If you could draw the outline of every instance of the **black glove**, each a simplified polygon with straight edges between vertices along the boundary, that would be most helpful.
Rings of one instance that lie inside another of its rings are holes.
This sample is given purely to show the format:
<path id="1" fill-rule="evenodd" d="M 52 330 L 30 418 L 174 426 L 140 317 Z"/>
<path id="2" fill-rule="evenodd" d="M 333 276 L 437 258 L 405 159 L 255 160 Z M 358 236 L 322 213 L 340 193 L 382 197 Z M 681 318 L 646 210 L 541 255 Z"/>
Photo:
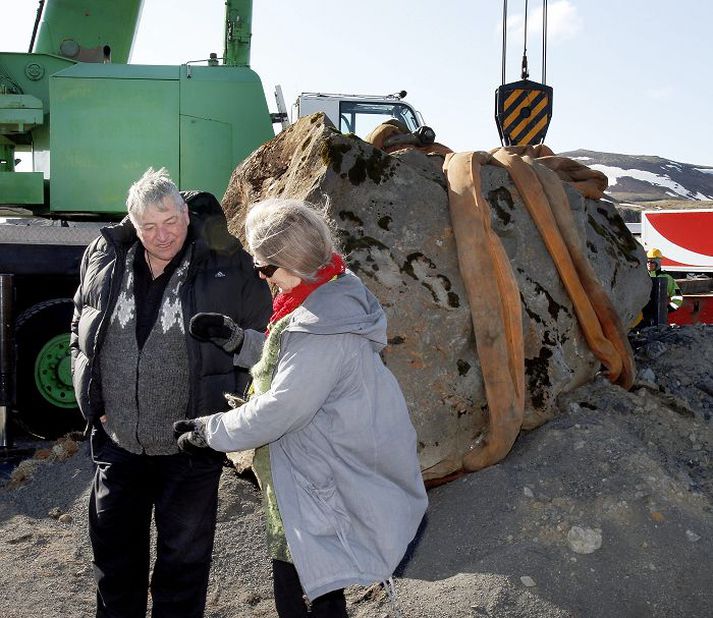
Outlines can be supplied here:
<path id="1" fill-rule="evenodd" d="M 228 316 L 218 313 L 202 312 L 204 313 L 198 313 L 191 318 L 189 325 L 189 332 L 196 338 L 202 341 L 210 341 L 222 348 L 229 353 L 233 353 L 239 349 L 243 340 L 243 330 Z"/>
<path id="2" fill-rule="evenodd" d="M 174 422 L 173 426 L 174 436 L 181 451 L 191 454 L 204 453 L 205 449 L 209 448 L 205 438 L 204 428 L 205 424 L 201 419 L 185 419 Z"/>

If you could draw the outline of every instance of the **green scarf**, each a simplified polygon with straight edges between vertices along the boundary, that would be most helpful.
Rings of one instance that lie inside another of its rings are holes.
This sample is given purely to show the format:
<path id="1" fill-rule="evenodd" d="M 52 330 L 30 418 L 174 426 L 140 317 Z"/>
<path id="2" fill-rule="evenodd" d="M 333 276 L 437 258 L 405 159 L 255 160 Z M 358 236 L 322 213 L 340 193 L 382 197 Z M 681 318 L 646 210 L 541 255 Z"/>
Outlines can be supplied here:
<path id="1" fill-rule="evenodd" d="M 274 491 L 270 465 L 269 446 L 266 445 L 256 449 L 252 466 L 263 493 L 264 508 L 266 515 L 267 541 L 269 553 L 272 558 L 288 562 L 292 562 L 284 531 L 284 527 L 279 511 L 277 500 Z M 281 335 L 289 324 L 291 315 L 287 315 L 273 325 L 266 340 L 260 360 L 250 369 L 253 379 L 251 396 L 260 395 L 269 391 L 279 356 Z"/>

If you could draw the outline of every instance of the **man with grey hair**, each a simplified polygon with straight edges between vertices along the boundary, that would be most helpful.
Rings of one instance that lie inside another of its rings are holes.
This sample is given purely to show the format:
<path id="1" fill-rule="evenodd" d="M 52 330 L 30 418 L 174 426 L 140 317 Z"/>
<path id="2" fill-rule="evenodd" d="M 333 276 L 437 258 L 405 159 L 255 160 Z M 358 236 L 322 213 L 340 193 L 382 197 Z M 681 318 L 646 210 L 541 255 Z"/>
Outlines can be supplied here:
<path id="1" fill-rule="evenodd" d="M 78 402 L 91 430 L 92 457 L 97 467 L 88 512 L 97 586 L 97 617 L 138 617 L 146 614 L 150 569 L 149 558 L 152 511 L 157 533 L 156 559 L 151 577 L 152 617 L 200 617 L 204 610 L 215 527 L 218 483 L 224 458 L 207 448 L 205 453 L 179 453 L 173 434 L 173 422 L 215 412 L 225 407 L 224 393 L 243 393 L 249 381 L 249 373 L 233 364 L 240 342 L 228 337 L 218 345 L 190 336 L 189 319 L 198 312 L 218 312 L 242 328 L 264 330 L 272 308 L 269 288 L 253 271 L 251 258 L 228 232 L 225 218 L 214 196 L 203 193 L 181 195 L 165 169 L 149 170 L 128 190 L 127 215 L 120 223 L 102 229 L 101 234 L 85 251 L 80 270 L 80 284 L 76 294 L 71 343 L 73 378 Z"/>

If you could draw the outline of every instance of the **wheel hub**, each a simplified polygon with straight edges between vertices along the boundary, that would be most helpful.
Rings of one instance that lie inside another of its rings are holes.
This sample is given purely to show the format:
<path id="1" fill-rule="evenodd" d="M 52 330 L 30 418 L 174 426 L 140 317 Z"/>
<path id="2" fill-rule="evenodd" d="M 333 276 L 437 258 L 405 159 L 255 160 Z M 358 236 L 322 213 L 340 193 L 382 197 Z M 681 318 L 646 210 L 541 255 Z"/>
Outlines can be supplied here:
<path id="1" fill-rule="evenodd" d="M 77 404 L 72 384 L 71 365 L 69 346 L 70 336 L 67 332 L 52 338 L 43 346 L 37 356 L 35 363 L 35 380 L 38 390 L 46 400 L 55 406 L 63 408 L 75 408 Z"/>

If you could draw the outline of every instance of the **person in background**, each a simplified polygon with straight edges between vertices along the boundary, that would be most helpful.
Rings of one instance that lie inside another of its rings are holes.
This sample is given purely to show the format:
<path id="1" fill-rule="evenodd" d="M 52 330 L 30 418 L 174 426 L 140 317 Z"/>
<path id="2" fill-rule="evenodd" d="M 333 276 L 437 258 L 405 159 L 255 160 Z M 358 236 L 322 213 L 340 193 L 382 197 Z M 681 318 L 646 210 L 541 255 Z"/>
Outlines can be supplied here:
<path id="1" fill-rule="evenodd" d="M 647 267 L 650 277 L 654 278 L 658 277 L 666 279 L 666 284 L 668 303 L 668 311 L 672 312 L 677 310 L 682 306 L 683 300 L 682 292 L 675 280 L 670 274 L 666 273 L 661 270 L 661 264 L 663 256 L 660 250 L 656 248 L 651 248 L 647 253 Z"/>
<path id="2" fill-rule="evenodd" d="M 149 563 L 152 511 L 157 531 L 156 557 L 151 578 L 152 615 L 156 618 L 198 617 L 203 616 L 216 521 L 218 484 L 224 457 L 210 451 L 189 455 L 178 450 L 173 435 L 173 421 L 204 415 L 225 406 L 224 391 L 241 392 L 249 382 L 248 372 L 234 365 L 234 340 L 225 341 L 221 347 L 200 342 L 188 334 L 188 321 L 195 312 L 222 311 L 243 328 L 264 329 L 272 307 L 269 288 L 253 271 L 251 258 L 229 234 L 220 206 L 211 194 L 201 193 L 190 196 L 191 205 L 204 206 L 202 214 L 192 213 L 165 169 L 149 170 L 128 190 L 128 215 L 118 224 L 103 228 L 99 237 L 85 249 L 71 330 L 72 373 L 77 400 L 91 430 L 91 450 L 96 469 L 89 505 L 89 531 L 93 550 L 97 596 L 97 617 L 134 618 L 146 615 L 150 567 Z"/>
<path id="3" fill-rule="evenodd" d="M 666 305 L 660 304 L 662 299 L 658 299 L 658 286 L 651 286 L 651 297 L 641 313 L 642 317 L 639 327 L 648 326 L 654 326 L 658 324 L 666 324 L 668 320 L 668 314 L 681 308 L 683 301 L 681 290 L 673 277 L 661 270 L 661 262 L 663 255 L 659 249 L 651 248 L 646 252 L 646 266 L 652 279 L 662 281 L 666 289 Z"/>
<path id="4" fill-rule="evenodd" d="M 344 586 L 382 581 L 392 584 L 391 576 L 415 535 L 428 503 L 417 456 L 416 437 L 400 387 L 378 354 L 386 345 L 386 317 L 377 300 L 354 274 L 346 270 L 343 258 L 336 251 L 326 215 L 298 200 L 270 200 L 254 205 L 246 219 L 246 236 L 259 276 L 279 288 L 267 334 L 242 329 L 224 316 L 197 314 L 190 323 L 193 335 L 221 346 L 225 340 L 242 340 L 235 362 L 252 368 L 254 394 L 246 404 L 232 410 L 175 424 L 180 447 L 195 453 L 208 447 L 220 451 L 256 449 L 254 467 L 263 489 L 268 520 L 268 543 L 273 562 L 275 604 L 280 617 L 347 617 Z"/>

